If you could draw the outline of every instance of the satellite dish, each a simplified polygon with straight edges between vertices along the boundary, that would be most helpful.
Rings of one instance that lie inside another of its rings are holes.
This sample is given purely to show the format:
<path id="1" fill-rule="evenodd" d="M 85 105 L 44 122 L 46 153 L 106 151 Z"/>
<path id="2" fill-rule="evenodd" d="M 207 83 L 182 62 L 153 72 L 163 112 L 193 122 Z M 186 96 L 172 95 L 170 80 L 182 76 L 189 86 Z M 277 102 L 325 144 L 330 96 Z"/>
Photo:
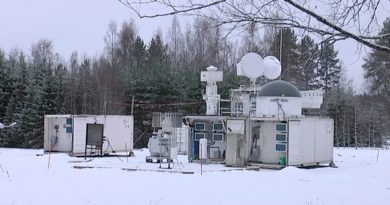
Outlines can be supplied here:
<path id="1" fill-rule="evenodd" d="M 281 73 L 281 64 L 279 60 L 276 57 L 272 56 L 268 56 L 263 59 L 264 71 L 264 76 L 268 79 L 273 80 L 279 77 Z"/>
<path id="2" fill-rule="evenodd" d="M 241 61 L 238 65 L 237 63 L 237 74 L 239 75 L 243 75 L 251 79 L 254 79 L 262 75 L 263 75 L 264 71 L 263 64 L 263 60 L 261 56 L 256 53 L 248 53 L 242 57 Z"/>

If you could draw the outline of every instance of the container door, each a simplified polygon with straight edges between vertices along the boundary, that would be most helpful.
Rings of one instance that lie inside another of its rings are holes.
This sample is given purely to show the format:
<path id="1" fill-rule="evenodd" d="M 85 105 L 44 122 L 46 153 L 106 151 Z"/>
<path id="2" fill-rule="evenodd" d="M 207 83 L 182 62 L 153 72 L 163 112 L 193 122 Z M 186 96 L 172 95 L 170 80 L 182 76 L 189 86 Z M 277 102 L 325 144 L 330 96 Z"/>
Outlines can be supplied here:
<path id="1" fill-rule="evenodd" d="M 300 129 L 300 122 L 298 121 L 289 121 L 288 130 L 288 149 L 287 154 L 288 152 L 288 157 L 287 161 L 288 165 L 299 165 L 300 163 L 300 151 L 299 153 L 300 145 L 299 131 Z"/>

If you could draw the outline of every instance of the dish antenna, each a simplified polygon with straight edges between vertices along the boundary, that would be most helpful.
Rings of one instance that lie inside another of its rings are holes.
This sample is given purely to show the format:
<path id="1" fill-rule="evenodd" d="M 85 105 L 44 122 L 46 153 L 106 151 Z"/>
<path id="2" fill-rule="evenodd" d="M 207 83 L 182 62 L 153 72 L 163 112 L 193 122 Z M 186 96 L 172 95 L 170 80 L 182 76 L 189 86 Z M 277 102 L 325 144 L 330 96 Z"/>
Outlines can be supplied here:
<path id="1" fill-rule="evenodd" d="M 281 64 L 279 60 L 276 57 L 272 56 L 268 56 L 263 59 L 264 71 L 264 76 L 268 79 L 273 80 L 279 77 L 281 73 Z"/>
<path id="2" fill-rule="evenodd" d="M 272 80 L 276 79 L 280 75 L 281 71 L 281 65 L 279 61 L 276 57 L 272 56 L 268 56 L 263 59 L 261 56 L 256 53 L 249 53 L 245 55 L 244 55 L 241 60 L 237 65 L 237 75 L 242 76 L 248 77 L 253 85 L 254 85 L 257 78 L 261 76 L 265 76 L 267 79 Z"/>
<path id="3" fill-rule="evenodd" d="M 241 60 L 237 65 L 237 75 L 248 77 L 253 85 L 256 79 L 257 78 L 264 74 L 263 60 L 261 56 L 259 54 L 255 53 L 247 53 L 247 54 L 243 56 Z"/>

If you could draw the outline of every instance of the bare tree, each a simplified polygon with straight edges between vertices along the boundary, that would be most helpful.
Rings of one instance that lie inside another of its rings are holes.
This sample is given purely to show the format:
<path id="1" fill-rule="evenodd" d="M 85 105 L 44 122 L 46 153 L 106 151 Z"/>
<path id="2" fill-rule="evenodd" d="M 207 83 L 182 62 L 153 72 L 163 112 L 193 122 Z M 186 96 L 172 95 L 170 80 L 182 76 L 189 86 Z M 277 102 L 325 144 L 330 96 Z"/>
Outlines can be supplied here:
<path id="1" fill-rule="evenodd" d="M 378 13 L 383 12 L 388 2 L 380 0 L 321 0 L 317 1 L 299 0 L 260 0 L 256 1 L 250 0 L 217 0 L 213 1 L 191 0 L 178 1 L 164 0 L 117 0 L 134 12 L 141 18 L 152 18 L 180 14 L 202 16 L 210 18 L 215 22 L 214 26 L 219 26 L 224 25 L 229 30 L 228 33 L 235 30 L 246 28 L 251 24 L 271 25 L 281 27 L 291 27 L 299 29 L 304 32 L 308 32 L 318 34 L 326 40 L 330 40 L 335 41 L 347 39 L 353 39 L 361 44 L 374 49 L 390 53 L 390 47 L 376 44 L 373 39 L 390 38 L 390 33 L 380 35 L 376 35 L 379 27 L 378 18 Z M 149 8 L 159 8 L 157 13 L 155 9 Z"/>

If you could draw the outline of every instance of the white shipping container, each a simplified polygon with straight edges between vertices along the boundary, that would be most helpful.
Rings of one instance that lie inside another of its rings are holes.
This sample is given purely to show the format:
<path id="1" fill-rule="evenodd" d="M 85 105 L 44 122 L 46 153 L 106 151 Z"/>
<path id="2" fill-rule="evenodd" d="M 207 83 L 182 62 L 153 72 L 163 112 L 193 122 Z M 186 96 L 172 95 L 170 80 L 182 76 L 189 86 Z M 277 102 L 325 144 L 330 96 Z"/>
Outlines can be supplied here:
<path id="1" fill-rule="evenodd" d="M 333 162 L 333 120 L 329 118 L 312 117 L 308 117 L 295 121 L 289 121 L 288 148 L 288 165 L 293 165 L 297 166 L 306 165 L 313 165 Z"/>
<path id="2" fill-rule="evenodd" d="M 102 149 L 103 153 L 122 152 L 133 152 L 133 116 L 123 115 L 46 115 L 44 123 L 44 151 L 47 152 L 51 151 L 56 152 L 67 152 L 76 155 L 85 155 L 86 135 L 86 127 L 88 123 L 104 124 L 104 131 L 103 136 L 107 139 L 104 140 Z"/>

